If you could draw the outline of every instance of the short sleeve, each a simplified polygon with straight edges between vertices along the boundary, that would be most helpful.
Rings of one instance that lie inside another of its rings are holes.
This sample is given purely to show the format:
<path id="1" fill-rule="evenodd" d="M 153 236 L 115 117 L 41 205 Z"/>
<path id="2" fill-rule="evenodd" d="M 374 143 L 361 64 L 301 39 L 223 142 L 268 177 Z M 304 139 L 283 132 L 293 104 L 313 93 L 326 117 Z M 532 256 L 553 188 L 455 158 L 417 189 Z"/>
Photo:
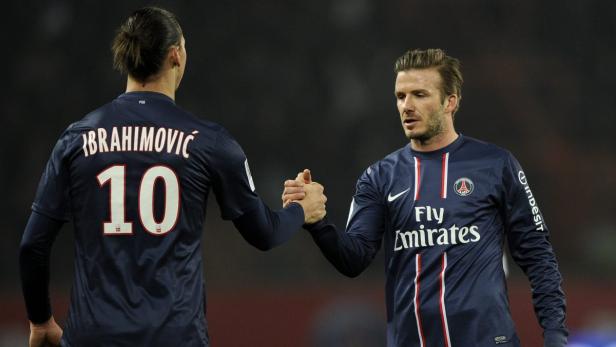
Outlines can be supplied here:
<path id="1" fill-rule="evenodd" d="M 70 177 L 68 156 L 69 150 L 68 150 L 71 138 L 68 132 L 65 132 L 55 145 L 41 177 L 33 204 L 31 209 L 56 220 L 69 221 L 71 217 L 70 210 Z"/>
<path id="2" fill-rule="evenodd" d="M 251 174 L 247 158 L 242 149 L 235 139 L 225 130 L 221 130 L 218 135 L 215 149 L 213 155 L 212 161 L 214 176 L 214 183 L 213 188 L 216 198 L 221 210 L 222 218 L 226 220 L 232 220 L 257 207 L 259 202 L 259 198 L 255 191 L 255 186 Z"/>

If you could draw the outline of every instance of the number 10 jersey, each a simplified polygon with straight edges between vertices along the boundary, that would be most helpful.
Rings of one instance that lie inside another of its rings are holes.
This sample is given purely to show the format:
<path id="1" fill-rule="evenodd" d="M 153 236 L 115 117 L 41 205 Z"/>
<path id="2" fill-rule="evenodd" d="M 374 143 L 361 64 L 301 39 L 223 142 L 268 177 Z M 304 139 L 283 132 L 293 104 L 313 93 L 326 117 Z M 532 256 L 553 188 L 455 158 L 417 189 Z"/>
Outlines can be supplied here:
<path id="1" fill-rule="evenodd" d="M 259 202 L 243 150 L 224 128 L 214 123 L 201 120 L 176 106 L 173 100 L 161 94 L 150 92 L 131 92 L 122 95 L 68 127 L 55 146 L 42 176 L 32 210 L 55 219 L 74 222 L 75 235 L 75 273 L 68 319 L 64 331 L 63 346 L 130 346 L 136 343 L 150 345 L 207 346 L 208 340 L 205 318 L 205 297 L 200 243 L 208 193 L 214 191 L 224 219 L 234 219 L 254 208 Z"/>

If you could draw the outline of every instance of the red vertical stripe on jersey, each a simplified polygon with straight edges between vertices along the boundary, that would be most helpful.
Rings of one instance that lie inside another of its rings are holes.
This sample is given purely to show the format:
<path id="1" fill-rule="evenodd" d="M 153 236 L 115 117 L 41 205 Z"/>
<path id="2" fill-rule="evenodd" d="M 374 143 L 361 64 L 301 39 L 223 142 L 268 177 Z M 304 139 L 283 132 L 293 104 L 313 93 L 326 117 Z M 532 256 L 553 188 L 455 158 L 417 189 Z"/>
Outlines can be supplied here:
<path id="1" fill-rule="evenodd" d="M 420 347 L 425 347 L 425 339 L 422 326 L 420 314 L 420 284 L 421 262 L 421 254 L 416 254 L 416 268 L 415 285 L 414 308 L 417 325 L 418 333 L 420 341 Z"/>
<path id="2" fill-rule="evenodd" d="M 415 165 L 415 185 L 414 183 L 415 188 L 414 195 L 414 200 L 418 200 L 419 198 L 419 194 L 421 181 L 420 172 L 420 159 L 416 157 L 414 157 Z"/>
<path id="3" fill-rule="evenodd" d="M 449 153 L 444 153 L 442 157 L 442 170 L 441 191 L 441 198 L 446 200 L 447 196 L 448 173 L 448 165 Z"/>
<path id="4" fill-rule="evenodd" d="M 441 320 L 445 342 L 445 347 L 451 347 L 451 343 L 450 338 L 448 325 L 446 309 L 445 304 L 445 289 L 446 291 L 445 282 L 445 273 L 447 266 L 447 253 L 445 252 L 442 256 L 442 267 L 440 275 L 440 305 Z"/>

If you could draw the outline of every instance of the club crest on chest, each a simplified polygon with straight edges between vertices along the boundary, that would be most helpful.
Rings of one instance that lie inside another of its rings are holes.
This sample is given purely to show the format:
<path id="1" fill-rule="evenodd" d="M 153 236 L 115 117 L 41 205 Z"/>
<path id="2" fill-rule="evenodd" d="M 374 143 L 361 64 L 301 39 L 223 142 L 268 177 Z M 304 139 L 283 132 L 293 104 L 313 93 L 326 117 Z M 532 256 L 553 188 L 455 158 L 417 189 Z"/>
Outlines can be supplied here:
<path id="1" fill-rule="evenodd" d="M 463 197 L 470 195 L 474 190 L 474 185 L 473 181 L 466 177 L 463 177 L 456 180 L 453 187 L 456 194 Z"/>

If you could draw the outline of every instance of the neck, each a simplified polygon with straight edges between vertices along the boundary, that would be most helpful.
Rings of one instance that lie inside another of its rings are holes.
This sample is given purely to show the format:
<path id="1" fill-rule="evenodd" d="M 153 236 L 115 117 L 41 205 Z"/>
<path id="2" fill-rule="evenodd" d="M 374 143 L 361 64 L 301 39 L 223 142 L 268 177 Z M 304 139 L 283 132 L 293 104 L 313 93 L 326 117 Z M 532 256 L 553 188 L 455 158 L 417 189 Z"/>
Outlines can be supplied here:
<path id="1" fill-rule="evenodd" d="M 127 78 L 126 92 L 137 92 L 141 91 L 156 92 L 163 94 L 169 97 L 173 100 L 175 100 L 175 79 L 168 75 L 167 73 L 152 80 L 147 81 L 142 83 L 137 81 L 130 76 Z"/>
<path id="2" fill-rule="evenodd" d="M 450 130 L 439 134 L 429 139 L 425 140 L 415 139 L 411 139 L 411 148 L 416 151 L 421 152 L 428 152 L 438 150 L 447 146 L 452 143 L 457 139 L 459 135 L 451 128 Z"/>

